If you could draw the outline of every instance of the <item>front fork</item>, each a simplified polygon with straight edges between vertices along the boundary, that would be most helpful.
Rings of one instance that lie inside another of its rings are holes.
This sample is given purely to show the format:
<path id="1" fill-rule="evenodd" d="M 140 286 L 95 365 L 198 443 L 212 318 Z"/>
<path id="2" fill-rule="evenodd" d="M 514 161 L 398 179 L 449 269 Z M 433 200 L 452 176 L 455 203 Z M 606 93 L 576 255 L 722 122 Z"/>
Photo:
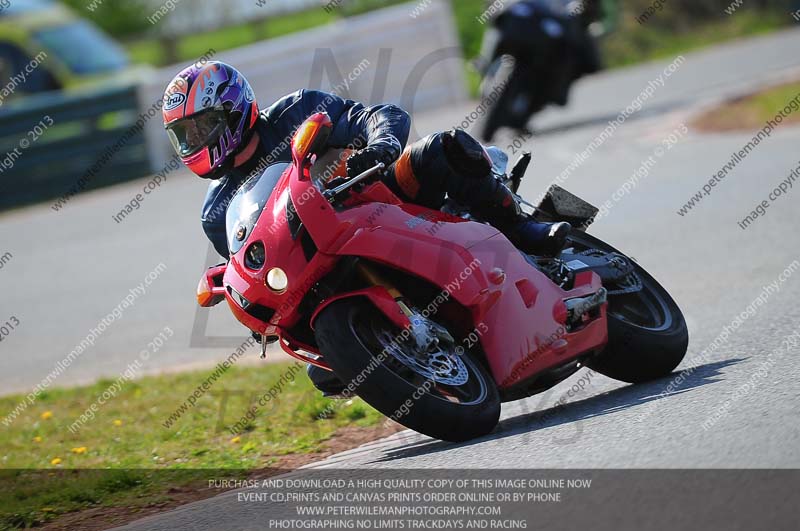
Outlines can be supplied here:
<path id="1" fill-rule="evenodd" d="M 356 267 L 357 271 L 369 285 L 383 287 L 391 295 L 395 302 L 409 321 L 409 331 L 416 344 L 418 354 L 423 355 L 435 349 L 441 340 L 455 345 L 455 340 L 447 329 L 410 307 L 402 293 L 389 281 L 367 263 L 359 262 Z"/>

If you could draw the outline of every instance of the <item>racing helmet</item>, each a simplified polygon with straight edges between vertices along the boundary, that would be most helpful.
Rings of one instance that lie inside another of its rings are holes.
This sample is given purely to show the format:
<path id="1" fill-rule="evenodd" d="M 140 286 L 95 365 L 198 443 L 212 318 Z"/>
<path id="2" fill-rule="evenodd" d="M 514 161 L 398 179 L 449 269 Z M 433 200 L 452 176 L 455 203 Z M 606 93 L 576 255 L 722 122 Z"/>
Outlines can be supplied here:
<path id="1" fill-rule="evenodd" d="M 164 125 L 173 148 L 187 167 L 200 177 L 215 178 L 223 171 L 232 167 L 234 157 L 251 139 L 258 116 L 258 108 L 254 93 L 246 78 L 232 66 L 218 61 L 212 61 L 201 65 L 192 65 L 177 74 L 167 87 L 163 99 L 162 110 Z"/>

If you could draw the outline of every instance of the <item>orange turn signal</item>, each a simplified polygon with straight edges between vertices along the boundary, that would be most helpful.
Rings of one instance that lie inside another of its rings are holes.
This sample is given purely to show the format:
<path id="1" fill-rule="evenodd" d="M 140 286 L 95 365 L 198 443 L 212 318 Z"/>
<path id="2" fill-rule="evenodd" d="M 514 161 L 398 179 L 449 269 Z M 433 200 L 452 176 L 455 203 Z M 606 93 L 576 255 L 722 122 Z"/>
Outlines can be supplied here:
<path id="1" fill-rule="evenodd" d="M 210 307 L 215 305 L 224 300 L 224 288 L 221 281 L 226 266 L 222 265 L 211 268 L 202 276 L 198 285 L 196 295 L 198 303 L 201 307 Z"/>
<path id="2" fill-rule="evenodd" d="M 292 152 L 294 160 L 298 162 L 305 160 L 308 156 L 321 148 L 323 143 L 327 142 L 327 139 L 332 129 L 332 122 L 326 113 L 316 113 L 308 118 L 298 129 L 295 133 L 292 140 Z"/>

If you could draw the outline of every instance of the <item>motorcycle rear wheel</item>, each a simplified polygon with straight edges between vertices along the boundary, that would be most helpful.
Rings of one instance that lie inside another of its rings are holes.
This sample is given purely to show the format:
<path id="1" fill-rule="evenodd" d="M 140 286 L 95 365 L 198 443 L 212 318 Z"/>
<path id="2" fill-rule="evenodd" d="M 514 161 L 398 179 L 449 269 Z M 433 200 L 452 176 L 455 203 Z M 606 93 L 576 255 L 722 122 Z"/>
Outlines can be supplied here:
<path id="1" fill-rule="evenodd" d="M 608 295 L 608 345 L 602 353 L 586 362 L 588 367 L 611 378 L 631 383 L 639 383 L 663 377 L 671 373 L 685 357 L 688 345 L 688 329 L 681 310 L 669 294 L 647 271 L 633 261 L 636 272 L 642 283 L 641 292 L 631 294 Z M 591 248 L 625 255 L 601 240 L 585 233 L 572 231 L 569 244 L 580 250 Z"/>
<path id="2" fill-rule="evenodd" d="M 460 385 L 443 383 L 440 379 L 431 379 L 401 362 L 391 341 L 400 344 L 401 331 L 364 299 L 343 299 L 332 304 L 320 312 L 315 324 L 315 335 L 324 358 L 341 380 L 352 387 L 354 392 L 377 410 L 410 429 L 441 440 L 460 442 L 485 435 L 492 431 L 499 420 L 500 400 L 494 381 L 482 364 L 466 351 L 454 358 L 442 357 L 444 364 L 451 363 L 449 375 L 457 381 L 467 379 Z"/>

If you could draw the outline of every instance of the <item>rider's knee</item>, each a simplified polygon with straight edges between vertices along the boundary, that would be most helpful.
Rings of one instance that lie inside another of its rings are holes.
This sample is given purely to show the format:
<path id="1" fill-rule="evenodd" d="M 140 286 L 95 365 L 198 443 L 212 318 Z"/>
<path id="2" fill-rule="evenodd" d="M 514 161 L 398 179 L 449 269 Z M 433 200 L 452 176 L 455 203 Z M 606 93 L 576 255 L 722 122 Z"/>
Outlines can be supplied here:
<path id="1" fill-rule="evenodd" d="M 466 131 L 459 129 L 455 129 L 443 134 L 442 145 L 445 158 L 454 172 L 464 177 L 474 179 L 482 179 L 490 175 L 492 163 L 483 145 Z"/>

